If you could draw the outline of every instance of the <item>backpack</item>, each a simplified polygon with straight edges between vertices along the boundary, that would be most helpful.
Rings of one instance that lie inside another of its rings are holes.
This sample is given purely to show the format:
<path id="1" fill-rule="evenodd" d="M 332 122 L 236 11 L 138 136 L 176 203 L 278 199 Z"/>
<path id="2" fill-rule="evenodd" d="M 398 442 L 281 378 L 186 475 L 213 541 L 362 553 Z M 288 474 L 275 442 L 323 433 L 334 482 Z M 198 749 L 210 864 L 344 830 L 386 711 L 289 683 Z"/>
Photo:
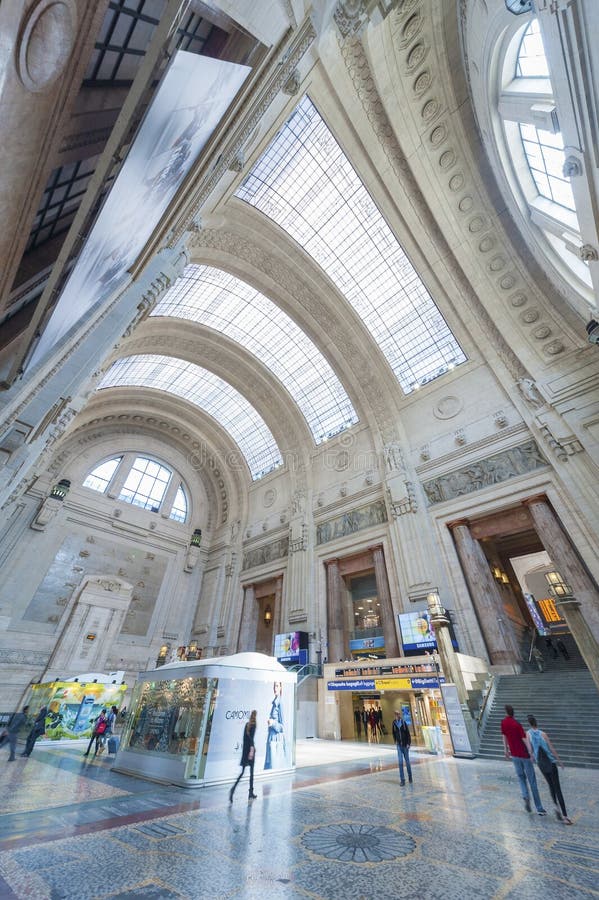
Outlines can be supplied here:
<path id="1" fill-rule="evenodd" d="M 108 721 L 104 720 L 97 723 L 95 729 L 95 733 L 98 734 L 102 734 L 106 731 L 107 727 L 107 722 Z"/>

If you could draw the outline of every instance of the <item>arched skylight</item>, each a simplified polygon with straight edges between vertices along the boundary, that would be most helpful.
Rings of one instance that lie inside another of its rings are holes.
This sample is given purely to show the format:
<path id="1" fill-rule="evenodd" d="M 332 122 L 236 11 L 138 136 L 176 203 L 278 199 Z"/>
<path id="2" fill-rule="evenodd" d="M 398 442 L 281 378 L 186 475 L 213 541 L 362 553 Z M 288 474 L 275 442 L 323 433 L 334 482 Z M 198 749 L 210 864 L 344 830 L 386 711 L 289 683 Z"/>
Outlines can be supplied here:
<path id="1" fill-rule="evenodd" d="M 122 455 L 106 461 L 95 467 L 87 476 L 83 483 L 83 486 L 99 492 L 104 493 L 114 475 L 117 468 L 122 460 Z"/>
<path id="2" fill-rule="evenodd" d="M 172 316 L 196 321 L 224 334 L 257 356 L 285 386 L 305 416 L 316 443 L 356 423 L 358 418 L 346 392 L 328 362 L 312 341 L 286 313 L 261 293 L 234 276 L 211 266 L 189 265 L 182 276 L 156 306 L 152 316 Z"/>
<path id="3" fill-rule="evenodd" d="M 360 316 L 381 348 L 406 394 L 466 360 L 465 356 L 423 283 L 349 161 L 309 98 L 305 96 L 238 190 L 237 196 L 259 209 L 284 229 L 324 270 Z"/>
<path id="4" fill-rule="evenodd" d="M 180 485 L 176 493 L 175 499 L 173 504 L 169 518 L 184 523 L 187 517 L 187 501 L 184 490 L 182 485 Z"/>
<path id="5" fill-rule="evenodd" d="M 220 423 L 238 445 L 247 463 L 253 479 L 257 479 L 282 463 L 281 455 L 272 434 L 261 417 L 246 399 L 228 383 L 212 373 L 196 365 L 177 358 L 147 354 L 118 359 L 111 367 L 99 385 L 99 390 L 115 386 L 139 386 L 165 391 L 176 395 L 198 406 Z"/>

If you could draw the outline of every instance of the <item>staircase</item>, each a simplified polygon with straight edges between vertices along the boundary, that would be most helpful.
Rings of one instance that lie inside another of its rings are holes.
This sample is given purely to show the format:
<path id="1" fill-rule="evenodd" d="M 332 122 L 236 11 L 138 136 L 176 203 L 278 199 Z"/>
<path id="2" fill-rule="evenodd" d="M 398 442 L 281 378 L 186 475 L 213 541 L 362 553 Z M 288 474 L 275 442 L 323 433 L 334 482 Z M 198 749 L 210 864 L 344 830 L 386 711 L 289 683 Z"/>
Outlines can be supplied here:
<path id="1" fill-rule="evenodd" d="M 570 634 L 565 634 L 558 637 L 551 637 L 553 648 L 548 648 L 545 643 L 545 638 L 537 636 L 535 645 L 543 657 L 543 667 L 546 672 L 566 672 L 578 670 L 586 670 L 586 666 L 575 642 Z M 539 672 L 538 666 L 534 657 L 528 662 L 528 656 L 530 649 L 530 644 L 522 655 L 525 660 L 523 664 L 523 672 Z M 568 656 L 567 660 L 557 647 L 557 639 L 562 641 Z"/>
<path id="2" fill-rule="evenodd" d="M 484 758 L 502 759 L 504 755 L 500 724 L 505 715 L 505 704 L 513 705 L 515 718 L 528 730 L 527 716 L 532 713 L 537 719 L 539 728 L 547 732 L 561 759 L 566 765 L 599 768 L 599 692 L 587 669 L 566 668 L 570 661 L 564 660 L 565 666 L 557 670 L 510 676 L 500 676 L 496 678 L 495 695 L 482 733 L 478 755 Z"/>

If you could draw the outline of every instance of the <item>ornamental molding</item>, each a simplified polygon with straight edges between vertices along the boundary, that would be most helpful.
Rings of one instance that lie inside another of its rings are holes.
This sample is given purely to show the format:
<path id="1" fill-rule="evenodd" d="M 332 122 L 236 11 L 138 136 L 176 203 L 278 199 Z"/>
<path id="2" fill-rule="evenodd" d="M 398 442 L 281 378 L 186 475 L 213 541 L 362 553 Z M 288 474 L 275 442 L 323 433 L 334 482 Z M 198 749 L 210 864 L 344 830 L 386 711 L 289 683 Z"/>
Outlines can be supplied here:
<path id="1" fill-rule="evenodd" d="M 511 314 L 512 298 L 520 306 L 540 301 L 540 297 L 530 297 L 526 281 L 513 263 L 514 253 L 501 230 L 488 216 L 470 173 L 470 164 L 461 150 L 462 140 L 454 133 L 456 129 L 447 111 L 453 108 L 453 102 L 440 94 L 444 80 L 436 70 L 431 16 L 425 13 L 424 3 L 414 1 L 395 11 L 389 19 L 391 37 L 406 85 L 410 83 L 413 106 L 419 110 L 423 150 L 428 153 L 448 201 L 454 207 L 455 219 L 461 226 L 462 233 L 474 251 L 516 327 L 541 358 L 563 352 L 566 348 L 563 342 L 547 341 L 558 328 L 553 321 L 543 323 L 543 329 L 527 329 L 521 326 L 531 323 L 520 321 Z M 340 42 L 341 53 L 363 108 L 397 176 L 409 194 L 420 219 L 439 251 L 440 256 L 453 276 L 463 297 L 486 337 L 492 344 L 513 378 L 526 374 L 520 361 L 509 346 L 475 292 L 434 217 L 395 135 L 395 131 L 380 99 L 363 45 L 356 37 Z"/>
<path id="2" fill-rule="evenodd" d="M 48 664 L 50 657 L 50 652 L 27 650 L 0 649 L 0 665 L 32 667 L 42 667 Z"/>
<path id="3" fill-rule="evenodd" d="M 468 444 L 462 451 L 465 457 L 471 458 L 473 453 L 481 452 L 496 445 L 500 442 L 503 444 L 510 440 L 519 436 L 529 438 L 531 433 L 522 421 L 512 426 L 502 428 L 501 433 L 491 433 L 478 440 Z M 420 451 L 420 458 L 423 460 L 421 464 L 416 466 L 416 472 L 421 477 L 431 472 L 447 466 L 449 467 L 455 465 L 457 453 L 455 449 L 439 457 L 431 458 L 430 445 L 424 445 L 428 448 L 424 454 L 429 456 L 425 459 Z"/>
<path id="4" fill-rule="evenodd" d="M 203 204 L 229 169 L 233 161 L 248 144 L 267 111 L 282 90 L 317 37 L 316 29 L 311 19 L 307 18 L 293 36 L 288 46 L 280 55 L 276 64 L 271 65 L 268 71 L 262 74 L 254 88 L 244 102 L 243 107 L 228 124 L 222 146 L 215 148 L 217 160 L 208 170 L 197 186 L 188 190 L 190 201 L 185 211 L 169 235 L 168 246 L 175 246 L 186 232 L 190 221 L 199 213 Z"/>
<path id="5" fill-rule="evenodd" d="M 549 465 L 535 441 L 531 440 L 528 442 L 493 455 L 431 480 L 422 484 L 429 507 L 506 481 L 512 478 L 544 468 Z"/>

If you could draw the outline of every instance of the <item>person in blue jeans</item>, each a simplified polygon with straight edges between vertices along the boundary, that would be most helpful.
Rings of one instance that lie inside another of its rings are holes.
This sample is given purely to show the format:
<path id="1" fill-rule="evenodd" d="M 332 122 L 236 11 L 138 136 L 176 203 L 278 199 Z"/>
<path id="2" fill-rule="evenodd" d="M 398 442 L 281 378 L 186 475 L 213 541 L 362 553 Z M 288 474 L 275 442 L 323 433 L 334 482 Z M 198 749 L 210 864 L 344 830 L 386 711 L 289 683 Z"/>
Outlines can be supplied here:
<path id="1" fill-rule="evenodd" d="M 393 736 L 397 749 L 400 778 L 400 785 L 405 786 L 404 767 L 404 760 L 407 771 L 409 783 L 412 783 L 412 772 L 409 757 L 409 751 L 411 744 L 411 737 L 409 728 L 404 719 L 400 710 L 395 710 L 395 718 L 392 725 L 392 730 Z"/>
<path id="2" fill-rule="evenodd" d="M 542 804 L 539 793 L 533 763 L 531 758 L 532 753 L 529 739 L 522 726 L 514 717 L 514 708 L 510 705 L 506 705 L 505 710 L 507 714 L 501 723 L 501 729 L 506 759 L 512 759 L 519 782 L 523 801 L 527 812 L 531 812 L 531 806 L 528 786 L 529 784 L 536 810 L 541 817 L 547 814 Z"/>

